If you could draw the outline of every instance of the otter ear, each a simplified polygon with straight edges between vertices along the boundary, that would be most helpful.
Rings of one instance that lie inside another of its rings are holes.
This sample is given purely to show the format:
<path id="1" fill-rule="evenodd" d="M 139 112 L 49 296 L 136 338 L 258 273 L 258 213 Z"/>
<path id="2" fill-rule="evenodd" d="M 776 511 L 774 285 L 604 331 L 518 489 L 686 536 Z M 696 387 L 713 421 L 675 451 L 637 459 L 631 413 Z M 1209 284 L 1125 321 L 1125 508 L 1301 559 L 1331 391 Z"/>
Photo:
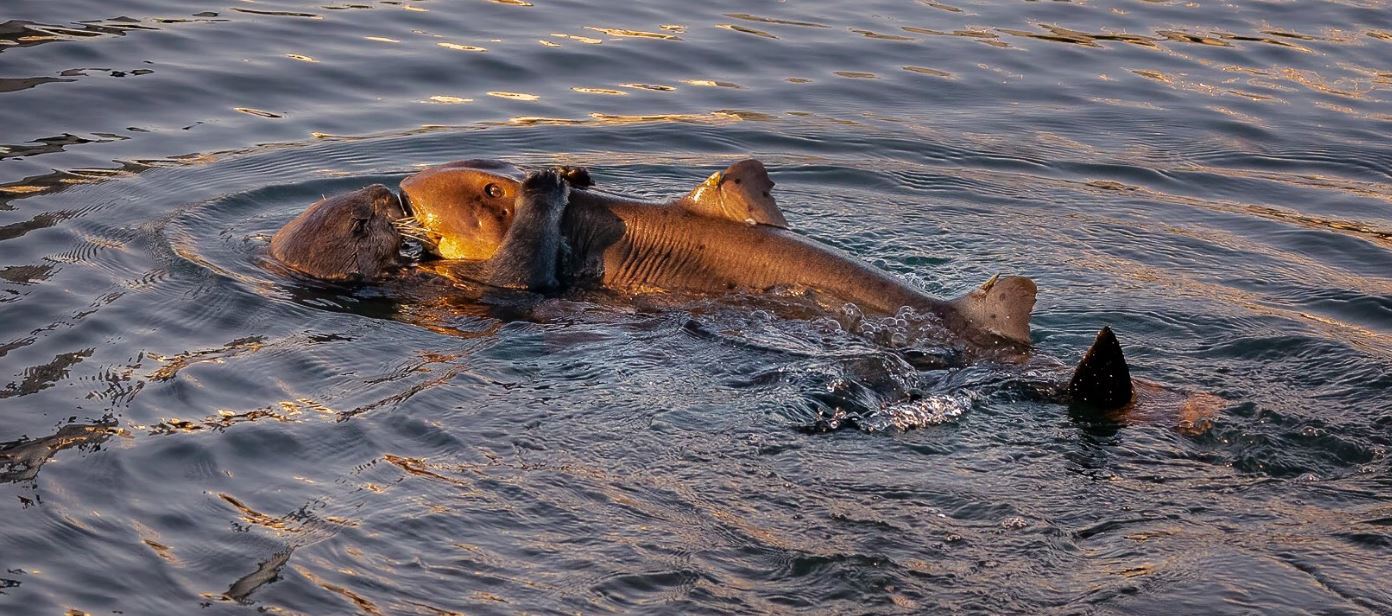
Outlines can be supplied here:
<path id="1" fill-rule="evenodd" d="M 700 215 L 717 218 L 723 218 L 751 224 L 762 224 L 782 228 L 788 228 L 786 219 L 778 207 L 770 192 L 774 184 L 762 163 L 754 159 L 748 159 L 733 164 L 724 171 L 715 173 L 681 200 L 679 204 L 687 210 Z"/>

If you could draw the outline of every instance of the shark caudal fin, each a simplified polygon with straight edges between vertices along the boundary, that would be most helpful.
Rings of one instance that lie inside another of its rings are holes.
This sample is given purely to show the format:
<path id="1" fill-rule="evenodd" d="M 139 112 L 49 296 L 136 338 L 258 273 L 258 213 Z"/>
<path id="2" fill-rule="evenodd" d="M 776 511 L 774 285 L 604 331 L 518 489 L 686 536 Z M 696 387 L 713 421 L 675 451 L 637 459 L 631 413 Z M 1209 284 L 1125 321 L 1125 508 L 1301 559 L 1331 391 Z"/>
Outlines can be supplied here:
<path id="1" fill-rule="evenodd" d="M 1133 387 L 1128 368 L 1120 345 L 1110 327 L 1104 326 L 1097 335 L 1095 340 L 1078 365 L 1067 387 L 1072 403 L 1090 406 L 1098 410 L 1112 410 L 1129 404 L 1133 396 Z"/>
<path id="2" fill-rule="evenodd" d="M 996 275 L 976 289 L 950 303 L 968 323 L 981 330 L 1027 346 L 1030 342 L 1030 315 L 1035 303 L 1037 288 L 1034 282 L 1026 277 Z"/>

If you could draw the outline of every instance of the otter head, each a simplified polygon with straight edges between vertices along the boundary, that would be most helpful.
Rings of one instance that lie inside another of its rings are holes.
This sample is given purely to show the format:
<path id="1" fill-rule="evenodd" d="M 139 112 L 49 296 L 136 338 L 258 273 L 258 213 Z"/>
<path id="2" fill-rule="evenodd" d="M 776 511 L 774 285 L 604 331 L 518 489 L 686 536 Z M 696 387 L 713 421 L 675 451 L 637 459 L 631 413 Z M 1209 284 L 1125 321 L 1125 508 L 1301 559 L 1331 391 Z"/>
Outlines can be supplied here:
<path id="1" fill-rule="evenodd" d="M 393 224 L 405 216 L 397 197 L 385 186 L 377 184 L 356 191 L 320 200 L 278 231 L 271 240 L 270 255 L 289 267 L 314 277 L 334 281 L 346 281 L 378 278 L 398 263 L 402 236 Z"/>
<path id="2" fill-rule="evenodd" d="M 514 205 L 524 174 L 518 167 L 505 162 L 488 160 L 464 160 L 428 168 L 403 180 L 400 184 L 403 202 L 413 216 L 417 227 L 416 231 L 431 252 L 445 259 L 487 260 L 497 251 L 513 221 Z"/>

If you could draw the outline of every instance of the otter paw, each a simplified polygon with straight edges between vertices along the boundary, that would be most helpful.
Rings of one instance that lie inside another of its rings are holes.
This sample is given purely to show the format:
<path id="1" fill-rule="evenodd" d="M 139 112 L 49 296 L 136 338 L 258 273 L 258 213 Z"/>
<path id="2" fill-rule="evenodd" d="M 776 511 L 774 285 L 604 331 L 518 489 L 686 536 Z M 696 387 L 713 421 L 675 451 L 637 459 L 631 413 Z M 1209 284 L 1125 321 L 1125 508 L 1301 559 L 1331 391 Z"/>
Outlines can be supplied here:
<path id="1" fill-rule="evenodd" d="M 578 188 L 583 189 L 593 187 L 594 183 L 587 168 L 583 167 L 564 166 L 560 166 L 555 169 L 574 188 Z"/>
<path id="2" fill-rule="evenodd" d="M 522 194 L 528 198 L 559 202 L 564 203 L 568 195 L 569 185 L 559 172 L 549 169 L 530 172 L 522 182 Z"/>

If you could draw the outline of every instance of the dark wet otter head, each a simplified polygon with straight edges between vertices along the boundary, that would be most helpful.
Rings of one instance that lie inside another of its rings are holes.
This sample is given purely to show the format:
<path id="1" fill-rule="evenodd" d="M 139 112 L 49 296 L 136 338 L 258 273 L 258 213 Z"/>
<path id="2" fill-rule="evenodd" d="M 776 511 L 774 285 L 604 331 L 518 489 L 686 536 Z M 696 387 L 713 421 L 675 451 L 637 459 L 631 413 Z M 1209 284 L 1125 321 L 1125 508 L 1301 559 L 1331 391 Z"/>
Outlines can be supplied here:
<path id="1" fill-rule="evenodd" d="M 518 167 L 505 162 L 489 160 L 464 160 L 428 168 L 403 180 L 400 185 L 403 200 L 408 210 L 414 217 L 427 249 L 439 256 L 448 259 L 486 260 L 497 251 L 513 220 L 515 202 L 524 174 Z"/>
<path id="2" fill-rule="evenodd" d="M 293 269 L 318 278 L 337 281 L 379 278 L 398 263 L 402 237 L 393 223 L 406 217 L 397 198 L 386 186 L 376 184 L 356 191 L 320 200 L 278 231 L 271 240 L 270 255 Z"/>

